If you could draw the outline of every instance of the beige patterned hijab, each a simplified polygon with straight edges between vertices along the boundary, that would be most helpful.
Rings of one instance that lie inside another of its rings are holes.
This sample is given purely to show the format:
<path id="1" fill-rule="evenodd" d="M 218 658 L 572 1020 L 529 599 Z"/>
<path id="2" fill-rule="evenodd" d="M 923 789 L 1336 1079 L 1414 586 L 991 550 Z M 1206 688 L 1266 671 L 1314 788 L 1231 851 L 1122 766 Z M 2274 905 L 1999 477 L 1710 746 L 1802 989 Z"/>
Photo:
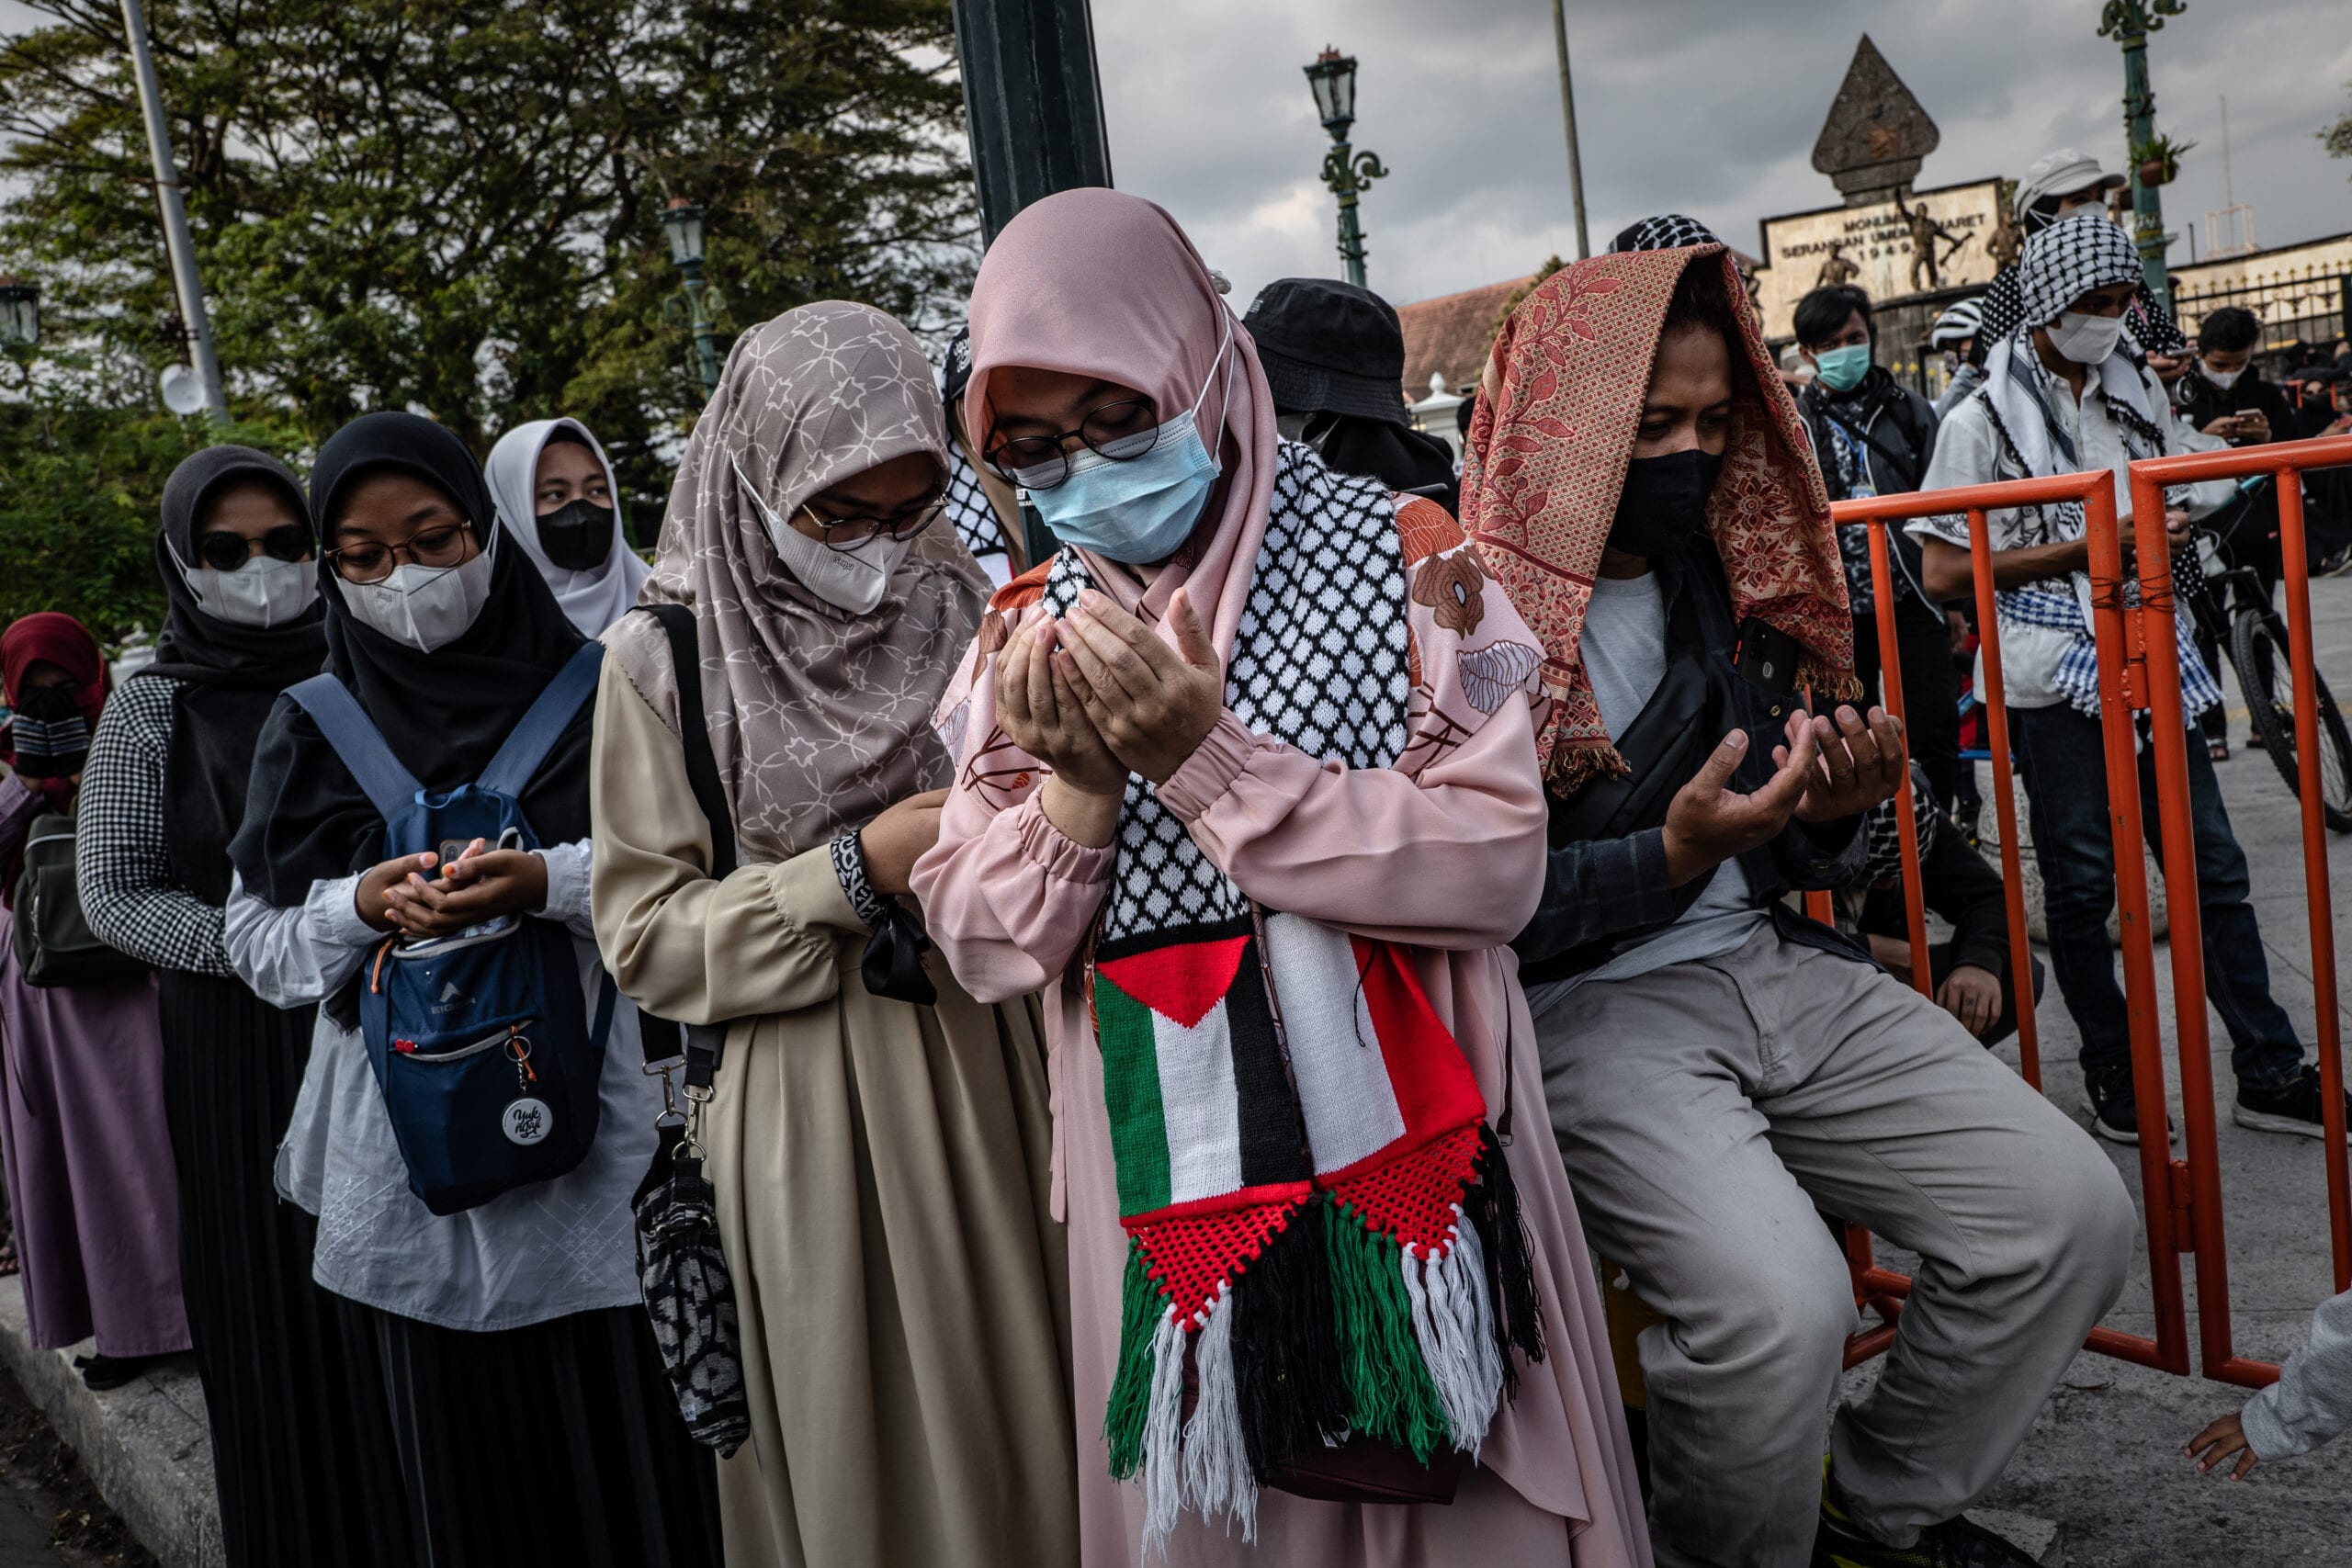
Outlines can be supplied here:
<path id="1" fill-rule="evenodd" d="M 797 308 L 742 335 L 730 354 L 718 387 L 695 427 L 674 482 L 645 601 L 684 603 L 695 612 L 701 655 L 700 681 L 709 731 L 745 863 L 775 863 L 820 844 L 908 795 L 949 783 L 948 759 L 928 721 L 982 613 L 990 583 L 947 525 L 936 523 L 917 538 L 874 612 L 855 616 L 823 601 L 794 581 L 776 555 L 747 481 L 779 516 L 789 517 L 821 491 L 904 454 L 924 453 L 945 466 L 944 430 L 935 380 L 921 346 L 895 319 L 862 304 L 826 302 Z M 673 725 L 676 705 L 664 638 L 650 616 L 625 616 L 605 639 L 622 671 Z"/>

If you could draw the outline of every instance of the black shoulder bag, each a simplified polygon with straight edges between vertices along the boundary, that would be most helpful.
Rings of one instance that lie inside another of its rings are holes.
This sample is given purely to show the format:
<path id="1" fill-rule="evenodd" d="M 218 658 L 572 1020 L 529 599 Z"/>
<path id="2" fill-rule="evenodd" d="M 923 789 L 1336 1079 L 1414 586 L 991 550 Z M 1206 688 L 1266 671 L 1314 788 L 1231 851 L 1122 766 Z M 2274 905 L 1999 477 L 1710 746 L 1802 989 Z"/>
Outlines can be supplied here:
<path id="1" fill-rule="evenodd" d="M 742 1443 L 750 1429 L 735 1293 L 719 1243 L 713 1186 L 704 1172 L 704 1150 L 698 1140 L 702 1110 L 709 1099 L 725 1041 L 725 1023 L 680 1024 L 646 1016 L 641 1019 L 647 1072 L 663 1078 L 664 1109 L 657 1122 L 661 1141 L 651 1168 L 635 1200 L 639 1289 L 684 1423 L 694 1439 L 727 1458 Z M 668 637 L 678 694 L 679 732 L 690 789 L 707 823 L 711 842 L 710 877 L 720 880 L 736 869 L 737 852 L 731 818 L 708 737 L 698 677 L 699 653 L 693 613 L 682 604 L 644 605 Z M 688 1111 L 682 1114 L 672 1089 L 672 1074 L 683 1066 Z"/>

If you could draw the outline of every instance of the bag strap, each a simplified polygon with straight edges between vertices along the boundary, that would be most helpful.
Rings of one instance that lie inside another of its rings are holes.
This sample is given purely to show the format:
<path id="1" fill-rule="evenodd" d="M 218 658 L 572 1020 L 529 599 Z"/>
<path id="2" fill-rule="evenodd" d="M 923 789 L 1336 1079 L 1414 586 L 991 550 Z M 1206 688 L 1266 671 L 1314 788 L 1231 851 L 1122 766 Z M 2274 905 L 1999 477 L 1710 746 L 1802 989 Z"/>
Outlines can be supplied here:
<path id="1" fill-rule="evenodd" d="M 738 854 L 731 813 L 709 738 L 698 673 L 700 664 L 697 629 L 692 610 L 684 604 L 663 604 L 637 607 L 657 620 L 668 637 L 677 690 L 679 732 L 690 789 L 706 819 L 711 840 L 710 876 L 721 880 L 738 867 Z"/>
<path id="2" fill-rule="evenodd" d="M 738 852 L 731 814 L 709 738 L 699 678 L 700 660 L 695 619 L 690 607 L 673 603 L 637 606 L 655 619 L 668 637 L 677 696 L 679 735 L 690 789 L 706 819 L 711 845 L 710 877 L 721 880 L 737 868 Z M 684 1025 L 685 1086 L 690 1097 L 707 1096 L 714 1082 L 725 1040 L 725 1024 Z"/>
<path id="3" fill-rule="evenodd" d="M 402 765 L 346 686 L 334 675 L 322 673 L 295 684 L 284 693 L 309 715 L 387 823 L 410 806 L 424 787 Z"/>
<path id="4" fill-rule="evenodd" d="M 480 775 L 476 784 L 482 790 L 519 798 L 597 685 L 604 652 L 602 645 L 591 641 L 575 651 L 534 701 Z"/>

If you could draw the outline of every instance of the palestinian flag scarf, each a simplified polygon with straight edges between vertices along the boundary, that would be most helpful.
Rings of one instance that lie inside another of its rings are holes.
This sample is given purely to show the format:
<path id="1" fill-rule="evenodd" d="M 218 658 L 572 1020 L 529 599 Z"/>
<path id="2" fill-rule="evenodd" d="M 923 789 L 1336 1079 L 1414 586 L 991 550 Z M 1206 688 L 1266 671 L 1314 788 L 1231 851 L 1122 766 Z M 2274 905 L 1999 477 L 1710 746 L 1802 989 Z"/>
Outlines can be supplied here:
<path id="1" fill-rule="evenodd" d="M 1165 1539 L 1182 1506 L 1236 1515 L 1252 1531 L 1256 1490 L 1271 1470 L 1319 1446 L 1367 1435 L 1428 1459 L 1446 1447 L 1475 1454 L 1512 1378 L 1512 1350 L 1541 1359 L 1540 1326 L 1516 1196 L 1469 1064 L 1419 984 L 1408 950 L 1253 904 L 1204 854 L 1145 780 L 1130 778 L 1091 981 L 1123 1222 L 1130 1238 L 1120 1359 L 1104 1421 L 1114 1475 L 1140 1478 L 1148 1496 L 1146 1546 Z M 1489 588 L 1483 566 L 1440 508 L 1398 500 L 1374 482 L 1334 476 L 1304 449 L 1285 445 L 1269 525 L 1227 671 L 1227 704 L 1251 729 L 1356 768 L 1419 769 L 1509 700 L 1523 700 L 1539 656 L 1523 641 L 1474 642 Z M 1044 605 L 1065 615 L 1090 581 L 1075 553 L 1064 550 L 1045 573 Z M 1442 660 L 1442 693 L 1422 677 Z"/>

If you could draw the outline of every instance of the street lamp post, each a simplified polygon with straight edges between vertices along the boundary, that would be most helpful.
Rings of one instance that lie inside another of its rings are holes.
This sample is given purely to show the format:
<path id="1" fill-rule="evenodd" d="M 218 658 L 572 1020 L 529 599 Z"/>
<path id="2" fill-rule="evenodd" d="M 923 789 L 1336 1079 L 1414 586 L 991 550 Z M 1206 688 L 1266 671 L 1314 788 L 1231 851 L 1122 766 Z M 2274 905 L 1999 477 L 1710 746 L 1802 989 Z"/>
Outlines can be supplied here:
<path id="1" fill-rule="evenodd" d="M 702 276 L 705 258 L 705 216 L 702 208 L 682 197 L 670 199 L 662 220 L 668 249 L 682 275 L 688 323 L 695 341 L 700 378 L 707 400 L 717 390 L 721 367 L 715 349 L 714 325 L 709 306 L 708 288 Z"/>
<path id="2" fill-rule="evenodd" d="M 1358 196 L 1388 172 L 1373 152 L 1352 152 L 1350 142 L 1357 61 L 1328 46 L 1312 64 L 1305 68 L 1321 120 L 1335 144 L 1326 154 L 1320 175 L 1339 201 L 1339 251 L 1351 284 L 1365 287 L 1365 252 L 1358 215 Z"/>
<path id="3" fill-rule="evenodd" d="M 2126 72 L 2125 117 L 2136 245 L 2142 254 L 2145 282 L 2154 299 L 2169 299 L 2164 226 L 2159 192 L 2141 179 L 2138 150 L 2153 143 L 2155 138 L 2154 101 L 2146 66 L 2146 34 L 2161 28 L 2165 17 L 2183 14 L 2186 0 L 2107 0 L 2099 26 L 2100 36 L 2115 37 L 2122 49 Z"/>

